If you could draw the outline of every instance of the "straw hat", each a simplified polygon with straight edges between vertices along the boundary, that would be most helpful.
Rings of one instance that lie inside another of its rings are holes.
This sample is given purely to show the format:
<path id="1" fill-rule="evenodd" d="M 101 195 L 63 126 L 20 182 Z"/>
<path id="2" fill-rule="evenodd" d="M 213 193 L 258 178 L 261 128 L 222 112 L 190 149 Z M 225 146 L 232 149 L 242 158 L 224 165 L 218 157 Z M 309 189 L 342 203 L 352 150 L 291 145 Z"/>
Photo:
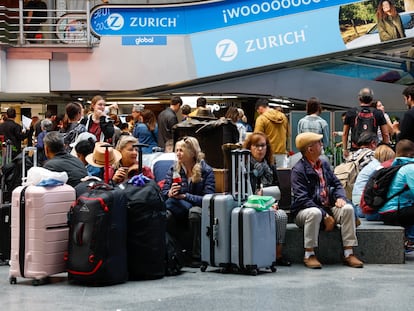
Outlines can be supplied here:
<path id="1" fill-rule="evenodd" d="M 116 150 L 112 147 L 103 147 L 108 145 L 107 143 L 103 142 L 97 142 L 94 149 L 93 153 L 90 154 L 85 157 L 86 161 L 91 165 L 97 167 L 104 167 L 105 165 L 105 152 L 106 148 L 108 148 L 109 156 L 109 165 L 111 165 L 119 161 L 122 157 L 121 153 L 117 150 Z"/>

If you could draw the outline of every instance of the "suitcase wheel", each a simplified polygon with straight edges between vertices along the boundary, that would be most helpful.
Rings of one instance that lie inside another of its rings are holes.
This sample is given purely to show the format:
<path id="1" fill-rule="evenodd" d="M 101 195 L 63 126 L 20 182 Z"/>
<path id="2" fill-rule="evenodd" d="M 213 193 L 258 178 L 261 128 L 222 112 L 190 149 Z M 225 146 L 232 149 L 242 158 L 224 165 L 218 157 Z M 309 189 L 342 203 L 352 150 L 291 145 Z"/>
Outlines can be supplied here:
<path id="1" fill-rule="evenodd" d="M 16 277 L 10 277 L 9 280 L 10 284 L 13 284 L 11 285 L 17 284 L 17 280 Z"/>
<path id="2" fill-rule="evenodd" d="M 271 272 L 276 272 L 277 271 L 276 267 L 272 266 L 270 268 Z"/>
<path id="3" fill-rule="evenodd" d="M 258 270 L 257 269 L 253 269 L 247 272 L 249 273 L 249 274 L 253 276 L 257 276 L 258 274 Z"/>
<path id="4" fill-rule="evenodd" d="M 200 268 L 201 272 L 205 272 L 207 268 L 207 265 L 201 265 Z"/>

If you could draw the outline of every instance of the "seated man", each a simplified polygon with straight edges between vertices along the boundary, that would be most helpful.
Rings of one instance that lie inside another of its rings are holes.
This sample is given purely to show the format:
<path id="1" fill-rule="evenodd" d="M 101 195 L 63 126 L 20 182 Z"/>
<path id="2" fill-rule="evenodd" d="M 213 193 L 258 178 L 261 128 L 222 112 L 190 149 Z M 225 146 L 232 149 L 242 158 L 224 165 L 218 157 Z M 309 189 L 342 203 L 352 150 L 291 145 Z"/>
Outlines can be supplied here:
<path id="1" fill-rule="evenodd" d="M 292 210 L 297 226 L 304 228 L 304 246 L 305 250 L 304 263 L 306 267 L 319 270 L 322 266 L 316 257 L 313 249 L 318 246 L 318 241 L 319 231 L 321 227 L 326 231 L 332 231 L 336 223 L 341 224 L 341 232 L 344 255 L 344 263 L 351 267 L 358 268 L 362 268 L 363 264 L 353 253 L 353 247 L 358 245 L 356 234 L 355 218 L 353 206 L 346 201 L 345 192 L 340 182 L 333 173 L 329 163 L 324 160 L 318 159 L 322 151 L 322 134 L 306 132 L 299 134 L 296 138 L 296 146 L 303 156 L 295 165 L 292 170 L 291 179 L 293 197 Z"/>
<path id="2" fill-rule="evenodd" d="M 79 183 L 82 178 L 88 175 L 88 174 L 84 165 L 78 158 L 68 153 L 64 149 L 64 143 L 63 138 L 60 133 L 56 131 L 53 131 L 46 134 L 44 138 L 44 148 L 46 156 L 49 160 L 44 163 L 43 167 L 52 171 L 61 172 L 65 171 L 68 175 L 68 179 L 67 184 L 74 187 Z"/>

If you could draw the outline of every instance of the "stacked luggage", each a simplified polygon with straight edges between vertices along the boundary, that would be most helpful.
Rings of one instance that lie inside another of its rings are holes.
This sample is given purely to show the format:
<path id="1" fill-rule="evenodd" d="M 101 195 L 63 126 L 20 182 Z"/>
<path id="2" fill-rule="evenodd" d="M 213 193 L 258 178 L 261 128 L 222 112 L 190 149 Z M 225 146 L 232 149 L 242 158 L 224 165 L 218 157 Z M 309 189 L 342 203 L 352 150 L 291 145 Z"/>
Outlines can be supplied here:
<path id="1" fill-rule="evenodd" d="M 232 194 L 218 194 L 208 195 L 203 198 L 202 209 L 202 231 L 201 238 L 202 262 L 201 271 L 206 271 L 207 266 L 220 267 L 223 272 L 236 271 L 256 275 L 261 268 L 269 268 L 272 272 L 276 271 L 275 265 L 276 257 L 276 238 L 275 217 L 272 209 L 257 211 L 252 208 L 243 207 L 243 204 L 251 194 L 250 175 L 250 150 L 233 150 L 232 155 Z"/>

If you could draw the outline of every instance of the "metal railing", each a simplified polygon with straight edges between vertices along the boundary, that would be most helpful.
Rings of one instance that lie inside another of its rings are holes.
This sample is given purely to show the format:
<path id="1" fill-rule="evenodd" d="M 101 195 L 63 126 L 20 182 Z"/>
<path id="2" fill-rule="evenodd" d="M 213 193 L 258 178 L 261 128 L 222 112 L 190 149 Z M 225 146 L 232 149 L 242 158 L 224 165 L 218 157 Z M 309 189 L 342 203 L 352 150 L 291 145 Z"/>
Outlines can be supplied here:
<path id="1" fill-rule="evenodd" d="M 4 6 L 0 6 L 0 45 L 16 47 L 22 47 L 36 44 L 36 47 L 65 46 L 72 47 L 90 47 L 99 43 L 99 38 L 95 37 L 91 32 L 90 17 L 90 1 L 85 1 L 86 6 L 85 10 L 74 10 L 68 11 L 45 9 L 46 10 L 34 9 L 25 9 L 23 6 L 23 0 L 19 0 L 19 8 L 8 8 Z M 36 17 L 38 12 L 47 13 L 47 17 Z M 26 17 L 31 10 L 34 16 L 30 20 Z"/>

